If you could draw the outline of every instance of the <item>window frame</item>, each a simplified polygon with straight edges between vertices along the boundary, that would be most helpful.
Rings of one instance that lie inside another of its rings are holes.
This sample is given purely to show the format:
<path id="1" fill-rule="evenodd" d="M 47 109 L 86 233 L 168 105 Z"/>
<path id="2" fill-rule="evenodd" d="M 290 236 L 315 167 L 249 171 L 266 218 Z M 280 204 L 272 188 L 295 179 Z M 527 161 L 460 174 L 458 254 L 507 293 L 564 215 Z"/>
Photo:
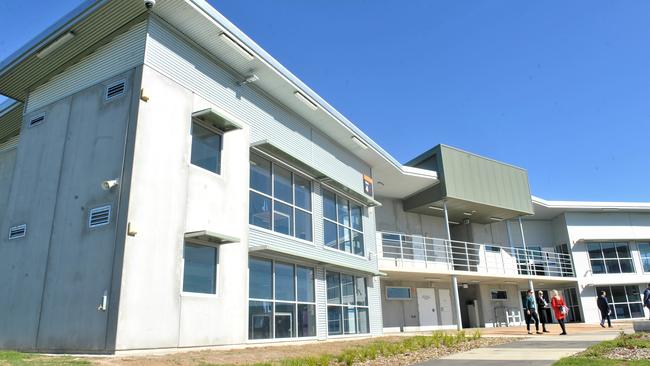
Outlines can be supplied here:
<path id="1" fill-rule="evenodd" d="M 386 286 L 385 289 L 385 299 L 388 301 L 409 301 L 413 299 L 411 288 L 412 287 L 398 286 Z M 409 294 L 409 298 L 401 297 L 389 297 L 389 289 L 407 289 Z"/>
<path id="2" fill-rule="evenodd" d="M 325 304 L 327 337 L 330 338 L 342 337 L 361 336 L 371 334 L 371 329 L 370 306 L 369 307 L 370 298 L 368 289 L 369 287 L 369 282 L 367 277 L 363 276 L 358 276 L 347 273 L 334 271 L 325 271 L 325 285 L 326 289 Z M 329 302 L 329 298 L 327 292 L 329 292 L 329 286 L 327 282 L 328 273 L 337 274 L 339 279 L 338 288 L 340 303 L 333 303 Z M 330 307 L 339 307 L 341 312 L 340 323 L 340 333 L 330 334 L 330 316 L 329 311 Z M 343 276 L 350 276 L 352 279 L 354 298 L 352 304 L 343 304 Z M 344 322 L 345 322 L 344 311 L 351 308 L 354 308 L 355 320 L 355 333 L 345 333 Z M 358 305 L 358 299 L 357 282 L 359 278 L 364 278 L 365 290 L 365 305 Z M 359 309 L 365 309 L 367 316 L 367 332 L 360 333 L 360 324 Z"/>
<path id="3" fill-rule="evenodd" d="M 181 296 L 202 297 L 210 297 L 214 298 L 219 297 L 219 281 L 218 283 L 220 277 L 219 273 L 220 269 L 220 251 L 219 245 L 215 245 L 212 243 L 207 243 L 203 241 L 194 239 L 184 239 L 183 242 L 182 261 L 181 292 Z M 214 293 L 209 293 L 197 292 L 185 291 L 184 287 L 185 283 L 185 271 L 186 267 L 185 254 L 185 244 L 190 244 L 200 246 L 209 247 L 215 249 L 215 263 L 214 274 L 215 272 Z"/>
<path id="4" fill-rule="evenodd" d="M 323 247 L 341 252 L 363 258 L 367 255 L 368 251 L 366 245 L 364 226 L 363 222 L 367 207 L 363 204 L 345 195 L 340 194 L 336 191 L 324 186 L 321 189 L 322 204 L 323 234 Z M 336 220 L 333 220 L 325 216 L 325 192 L 326 192 L 334 196 L 335 204 Z M 325 237 L 325 227 L 328 222 L 336 227 L 337 239 L 337 247 L 328 246 Z M 339 200 L 346 201 L 348 207 L 349 225 L 345 225 L 339 218 Z M 361 218 L 361 230 L 355 229 L 352 223 L 352 205 L 360 207 L 361 211 L 360 220 Z M 339 236 L 341 228 L 348 231 L 350 234 L 350 252 L 340 248 L 341 241 L 341 237 Z M 360 235 L 361 238 L 363 254 L 354 253 L 354 234 Z"/>
<path id="5" fill-rule="evenodd" d="M 626 306 L 628 310 L 629 318 L 619 318 L 623 320 L 638 319 L 645 318 L 644 308 L 642 300 L 642 292 L 637 284 L 622 284 L 620 285 L 596 285 L 595 288 L 596 292 L 596 296 L 600 296 L 600 293 L 604 288 L 607 293 L 607 299 L 608 297 L 611 313 L 612 319 L 619 319 L 616 313 L 616 306 Z M 626 296 L 626 302 L 615 301 L 612 288 L 617 287 L 622 288 Z M 635 287 L 639 293 L 639 299 L 636 301 L 630 301 L 627 291 L 627 287 Z M 640 317 L 632 317 L 631 304 L 639 304 L 641 307 L 641 311 L 643 315 Z"/>
<path id="6" fill-rule="evenodd" d="M 250 256 L 249 259 L 271 262 L 271 294 L 272 299 L 254 298 L 250 297 L 250 288 L 247 293 L 247 342 L 260 342 L 302 340 L 315 339 L 318 334 L 318 316 L 316 280 L 316 267 L 306 264 L 255 256 Z M 271 338 L 251 338 L 250 329 L 251 331 L 250 316 L 250 303 L 253 302 L 268 302 L 272 304 L 271 321 Z M 294 300 L 282 300 L 276 299 L 276 263 L 293 266 L 293 272 Z M 275 325 L 276 307 L 277 303 L 282 304 L 289 304 L 293 305 L 294 317 L 292 320 L 292 336 L 278 338 Z M 298 336 L 298 309 L 300 305 L 313 305 L 314 309 L 314 335 L 306 336 Z M 311 279 L 312 288 L 313 302 L 299 300 L 298 293 L 298 267 L 308 268 L 312 270 L 312 281 Z M 248 282 L 250 287 L 250 272 Z"/>
<path id="7" fill-rule="evenodd" d="M 206 123 L 197 118 L 191 118 L 190 129 L 190 149 L 189 164 L 195 167 L 219 176 L 223 176 L 222 167 L 222 161 L 223 153 L 225 142 L 225 131 L 213 126 Z M 193 132 L 194 128 L 194 124 L 197 124 L 201 127 L 207 130 L 220 136 L 220 143 L 218 161 L 218 172 L 213 171 L 205 168 L 201 166 L 197 165 L 192 162 L 192 150 L 194 143 L 194 137 Z"/>
<path id="8" fill-rule="evenodd" d="M 639 241 L 635 243 L 639 252 L 639 255 L 641 266 L 643 273 L 650 273 L 650 241 Z M 641 246 L 647 246 L 647 252 L 644 253 L 641 248 L 643 247 Z M 646 264 L 643 260 L 647 261 L 648 265 L 648 269 L 646 271 Z"/>
<path id="9" fill-rule="evenodd" d="M 585 244 L 586 252 L 589 258 L 589 263 L 592 276 L 593 275 L 624 274 L 633 274 L 637 273 L 630 242 L 620 241 L 590 241 Z M 609 258 L 605 256 L 605 252 L 603 250 L 603 244 L 613 244 L 614 248 L 615 258 Z M 618 244 L 625 244 L 627 248 L 627 252 L 629 253 L 629 257 L 620 257 L 616 245 Z M 600 257 L 596 258 L 592 258 L 589 248 L 592 245 L 598 245 L 600 250 Z M 605 271 L 603 272 L 594 272 L 593 267 L 593 262 L 602 260 Z M 610 272 L 607 263 L 609 261 L 614 261 L 615 259 L 618 264 L 620 272 Z M 631 265 L 632 270 L 629 272 L 622 271 L 621 260 L 628 260 Z"/>
<path id="10" fill-rule="evenodd" d="M 276 234 L 285 236 L 308 243 L 313 244 L 315 228 L 314 221 L 314 181 L 311 177 L 284 163 L 265 154 L 260 154 L 252 151 L 251 154 L 270 163 L 270 183 L 271 193 L 270 195 L 252 188 L 249 181 L 249 194 L 254 193 L 271 201 L 270 211 L 270 228 L 259 226 L 252 223 L 249 216 L 249 225 L 256 227 L 258 229 L 268 231 Z M 291 172 L 292 199 L 293 203 L 290 203 L 275 197 L 275 175 L 276 165 Z M 292 233 L 288 234 L 281 232 L 275 230 L 275 213 L 276 201 L 291 208 L 292 212 L 292 216 L 291 229 Z M 304 208 L 300 207 L 296 204 L 296 175 L 309 182 L 310 189 L 309 202 L 310 211 Z M 310 234 L 311 239 L 304 239 L 296 236 L 296 220 L 298 211 L 309 215 L 311 219 L 310 226 L 311 233 Z M 249 170 L 250 168 L 250 157 L 249 159 Z"/>

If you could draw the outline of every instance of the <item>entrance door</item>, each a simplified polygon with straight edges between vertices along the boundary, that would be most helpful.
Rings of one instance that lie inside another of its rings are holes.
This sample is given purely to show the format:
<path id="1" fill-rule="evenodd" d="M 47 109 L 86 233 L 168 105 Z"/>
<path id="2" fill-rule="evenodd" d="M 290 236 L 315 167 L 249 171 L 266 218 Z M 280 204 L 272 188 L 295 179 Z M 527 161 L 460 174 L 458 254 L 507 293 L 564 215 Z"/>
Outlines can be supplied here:
<path id="1" fill-rule="evenodd" d="M 419 311 L 420 327 L 432 327 L 438 325 L 436 310 L 436 302 L 435 289 L 431 288 L 417 288 L 418 309 Z"/>
<path id="2" fill-rule="evenodd" d="M 441 317 L 441 321 L 442 325 L 453 325 L 453 321 L 452 304 L 450 290 L 448 289 L 439 289 L 438 293 L 439 295 L 440 307 L 439 309 Z"/>

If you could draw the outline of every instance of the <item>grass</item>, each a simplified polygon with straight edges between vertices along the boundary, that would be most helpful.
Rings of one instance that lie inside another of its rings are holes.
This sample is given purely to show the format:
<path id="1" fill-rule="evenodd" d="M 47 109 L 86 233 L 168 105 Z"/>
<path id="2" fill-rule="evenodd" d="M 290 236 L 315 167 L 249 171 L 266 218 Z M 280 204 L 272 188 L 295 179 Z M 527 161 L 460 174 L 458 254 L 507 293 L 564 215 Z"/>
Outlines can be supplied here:
<path id="1" fill-rule="evenodd" d="M 404 354 L 431 347 L 452 347 L 462 343 L 478 339 L 482 336 L 478 330 L 472 334 L 468 335 L 462 331 L 452 334 L 441 332 L 435 332 L 431 335 L 409 337 L 396 342 L 376 341 L 366 345 L 353 347 L 346 349 L 338 355 L 334 355 L 328 354 L 310 357 L 292 358 L 266 363 L 259 363 L 251 366 L 327 366 L 332 364 L 349 366 L 357 363 L 375 359 L 379 357 L 388 357 L 400 354 Z"/>
<path id="2" fill-rule="evenodd" d="M 646 366 L 650 366 L 650 360 L 616 360 L 605 358 L 605 356 L 616 348 L 638 349 L 641 348 L 650 348 L 650 335 L 641 333 L 629 334 L 622 333 L 616 339 L 599 343 L 588 348 L 584 351 L 576 355 L 560 359 L 554 366 Z"/>
<path id="3" fill-rule="evenodd" d="M 10 352 L 0 352 L 0 366 L 75 366 L 90 365 L 89 361 L 75 359 L 71 357 L 46 357 L 36 354 L 28 354 L 8 351 Z"/>

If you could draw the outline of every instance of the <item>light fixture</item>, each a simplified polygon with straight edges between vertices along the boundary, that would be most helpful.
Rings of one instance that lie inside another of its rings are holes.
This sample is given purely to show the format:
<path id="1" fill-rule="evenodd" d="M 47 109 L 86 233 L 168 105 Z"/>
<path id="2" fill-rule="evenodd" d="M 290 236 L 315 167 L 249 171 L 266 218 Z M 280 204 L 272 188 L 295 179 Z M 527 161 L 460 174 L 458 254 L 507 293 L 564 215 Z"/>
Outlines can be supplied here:
<path id="1" fill-rule="evenodd" d="M 495 217 L 490 217 L 490 220 L 496 221 L 498 222 L 503 221 L 503 218 Z"/>
<path id="2" fill-rule="evenodd" d="M 470 283 L 473 283 L 476 284 L 481 282 L 478 280 L 471 280 Z"/>
<path id="3" fill-rule="evenodd" d="M 59 48 L 63 45 L 71 40 L 77 34 L 73 31 L 69 31 L 64 34 L 44 48 L 36 54 L 37 58 L 41 59 L 45 57 Z"/>
<path id="4" fill-rule="evenodd" d="M 424 277 L 424 280 L 431 281 L 440 281 L 440 278 L 428 277 Z"/>
<path id="5" fill-rule="evenodd" d="M 464 215 L 468 216 L 472 216 L 472 213 L 470 212 L 463 212 Z"/>
<path id="6" fill-rule="evenodd" d="M 504 283 L 509 284 L 517 284 L 517 282 L 513 281 L 504 281 Z"/>
<path id="7" fill-rule="evenodd" d="M 352 141 L 354 142 L 360 147 L 365 150 L 369 149 L 368 148 L 368 147 L 361 139 L 356 136 L 352 135 L 354 136 L 351 136 Z"/>
<path id="8" fill-rule="evenodd" d="M 444 211 L 444 208 L 439 207 L 435 206 L 428 206 L 429 209 L 440 211 Z"/>
<path id="9" fill-rule="evenodd" d="M 243 56 L 249 61 L 253 60 L 254 56 L 247 50 L 241 45 L 227 34 L 222 32 L 219 36 L 221 39 L 223 41 Z"/>
<path id="10" fill-rule="evenodd" d="M 295 93 L 293 94 L 307 106 L 314 111 L 318 110 L 318 106 L 308 98 L 300 92 L 298 91 L 294 92 Z"/>
<path id="11" fill-rule="evenodd" d="M 256 74 L 252 74 L 242 81 L 238 82 L 238 85 L 241 86 L 251 83 L 253 83 L 259 80 L 259 78 Z"/>
<path id="12" fill-rule="evenodd" d="M 458 225 L 461 223 L 454 221 L 448 220 L 449 225 L 450 224 Z"/>

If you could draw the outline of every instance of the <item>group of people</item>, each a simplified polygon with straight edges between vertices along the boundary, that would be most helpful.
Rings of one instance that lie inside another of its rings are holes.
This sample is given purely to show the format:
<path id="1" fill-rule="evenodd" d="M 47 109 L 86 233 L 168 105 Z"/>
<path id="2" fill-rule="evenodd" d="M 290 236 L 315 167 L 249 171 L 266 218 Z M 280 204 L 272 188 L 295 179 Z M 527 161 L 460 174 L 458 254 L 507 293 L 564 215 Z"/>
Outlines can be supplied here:
<path id="1" fill-rule="evenodd" d="M 550 322 L 548 318 L 547 309 L 551 308 L 562 330 L 561 335 L 566 335 L 565 320 L 568 314 L 569 310 L 564 301 L 557 290 L 552 290 L 553 296 L 549 304 L 544 295 L 543 291 L 538 291 L 537 296 L 534 296 L 534 292 L 532 289 L 528 291 L 524 307 L 525 313 L 525 317 L 528 334 L 533 334 L 531 331 L 531 324 L 534 322 L 536 330 L 536 334 L 541 334 L 550 332 L 546 328 L 546 324 Z M 540 332 L 539 328 L 540 322 L 542 326 L 542 332 Z"/>
<path id="2" fill-rule="evenodd" d="M 531 325 L 534 321 L 537 335 L 550 332 L 546 328 L 546 324 L 552 321 L 548 318 L 547 309 L 551 308 L 562 330 L 561 335 L 566 335 L 565 321 L 569 310 L 564 301 L 557 290 L 552 290 L 553 296 L 550 303 L 545 299 L 543 291 L 538 291 L 537 296 L 534 296 L 534 292 L 531 288 L 528 292 L 524 307 L 526 323 L 528 334 L 533 334 L 531 331 Z M 597 300 L 597 305 L 601 314 L 601 320 L 600 324 L 604 329 L 606 321 L 608 327 L 611 328 L 611 310 L 606 292 L 602 290 Z M 650 283 L 643 293 L 643 305 L 647 308 L 650 315 Z M 539 331 L 540 322 L 542 326 L 542 332 Z"/>

